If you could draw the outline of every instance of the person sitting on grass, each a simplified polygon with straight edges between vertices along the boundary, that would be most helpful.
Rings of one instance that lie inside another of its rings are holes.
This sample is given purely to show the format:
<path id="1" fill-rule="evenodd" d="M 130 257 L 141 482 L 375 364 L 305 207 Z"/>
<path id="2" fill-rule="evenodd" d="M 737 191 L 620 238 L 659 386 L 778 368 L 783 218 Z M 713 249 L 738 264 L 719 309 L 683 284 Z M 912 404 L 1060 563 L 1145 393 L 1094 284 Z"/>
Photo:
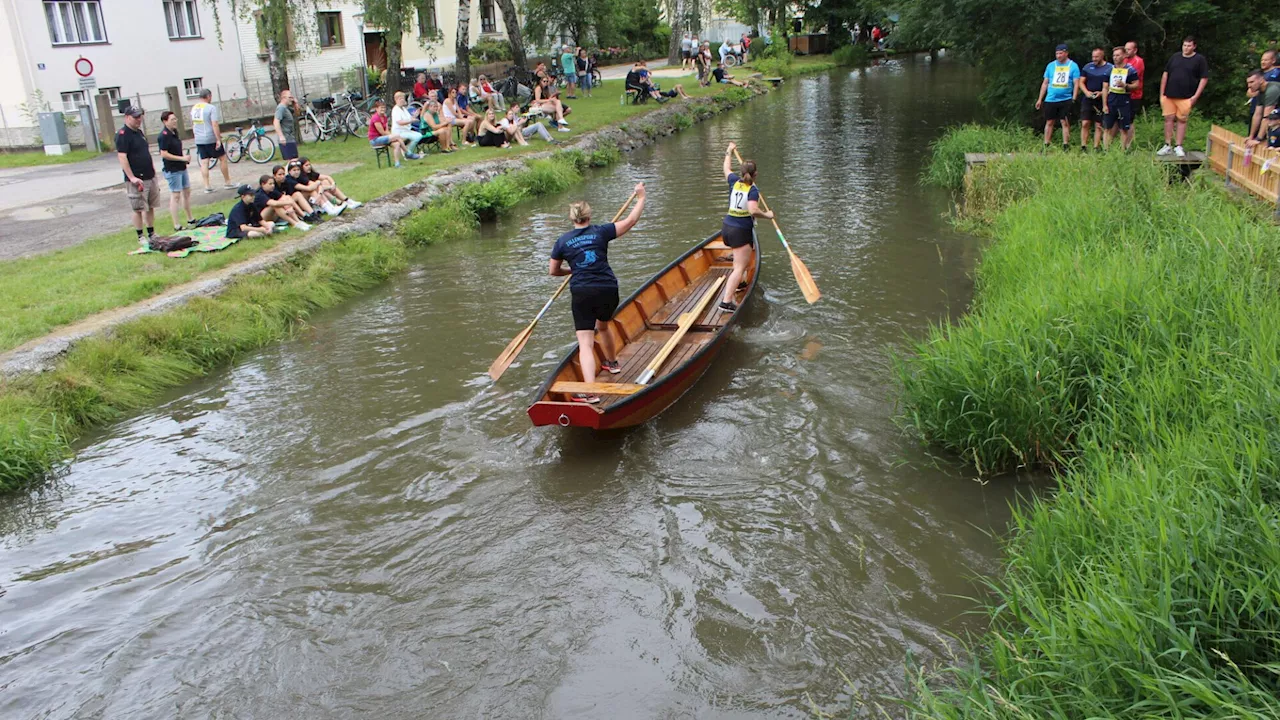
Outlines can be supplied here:
<path id="1" fill-rule="evenodd" d="M 330 197 L 324 190 L 323 186 L 318 180 L 314 181 L 302 173 L 302 163 L 300 159 L 296 159 L 289 162 L 284 180 L 284 191 L 286 195 L 301 194 L 309 204 L 319 207 L 322 211 L 330 216 L 338 216 L 345 210 L 345 206 L 341 204 L 336 205 L 330 201 Z"/>
<path id="2" fill-rule="evenodd" d="M 424 133 L 429 142 L 433 140 L 439 144 L 442 153 L 453 153 L 456 149 L 453 144 L 452 123 L 446 118 L 442 116 L 442 107 L 440 103 L 431 99 L 424 107 L 420 120 L 427 129 Z"/>
<path id="3" fill-rule="evenodd" d="M 715 82 L 723 84 L 730 84 L 745 88 L 746 84 L 733 78 L 727 71 L 722 62 L 711 72 Z"/>
<path id="4" fill-rule="evenodd" d="M 299 161 L 301 168 L 301 174 L 307 178 L 312 183 L 319 183 L 323 192 L 336 204 L 341 204 L 350 209 L 355 209 L 360 207 L 364 204 L 354 200 L 344 194 L 331 176 L 318 172 L 307 157 L 300 157 Z"/>
<path id="5" fill-rule="evenodd" d="M 279 219 L 303 231 L 311 230 L 311 225 L 302 220 L 298 213 L 296 205 L 292 198 L 284 196 L 282 191 L 276 189 L 272 175 L 261 175 L 259 182 L 259 189 L 255 192 L 254 203 L 264 221 L 273 222 Z"/>
<path id="6" fill-rule="evenodd" d="M 400 137 L 406 145 L 405 157 L 410 160 L 421 159 L 422 155 L 416 152 L 417 147 L 423 138 L 423 134 L 413 129 L 414 119 L 408 108 L 408 100 L 404 92 L 395 92 L 394 97 L 394 106 L 391 111 L 390 125 L 392 133 Z"/>
<path id="7" fill-rule="evenodd" d="M 646 61 L 641 60 L 636 65 L 637 78 L 639 87 L 651 97 L 661 102 L 678 96 L 687 99 L 691 97 L 684 92 L 681 84 L 674 85 L 672 90 L 662 91 L 652 83 Z"/>
<path id="8" fill-rule="evenodd" d="M 564 119 L 569 113 L 570 109 L 562 103 L 550 77 L 545 75 L 535 87 L 533 99 L 530 104 L 530 108 L 536 108 L 553 119 L 555 125 L 560 132 L 570 132 L 569 128 Z"/>
<path id="9" fill-rule="evenodd" d="M 448 97 L 442 105 L 443 116 L 450 128 L 457 127 L 462 128 L 463 138 L 462 147 L 471 147 L 475 144 L 471 140 L 475 133 L 478 122 L 458 104 L 458 91 L 457 87 L 451 87 L 448 92 Z M 442 134 L 437 130 L 437 135 Z"/>
<path id="10" fill-rule="evenodd" d="M 528 144 L 522 141 L 535 134 L 539 135 L 542 139 L 552 144 L 558 144 L 543 123 L 535 121 L 531 122 L 519 115 L 517 108 L 513 106 L 507 110 L 505 117 L 499 122 L 499 126 L 508 131 L 515 130 L 521 140 L 521 144 Z"/>
<path id="11" fill-rule="evenodd" d="M 510 148 L 509 133 L 497 125 L 495 119 L 495 114 L 493 110 L 487 110 L 478 127 L 477 138 L 478 145 L 482 147 L 491 147 Z M 520 137 L 522 144 L 528 144 L 523 142 L 523 136 Z"/>
<path id="12" fill-rule="evenodd" d="M 277 165 L 272 168 L 272 177 L 276 191 L 280 193 L 281 199 L 292 200 L 300 218 L 305 221 L 311 223 L 319 221 L 322 216 L 320 212 L 311 206 L 304 192 L 296 190 L 288 191 L 286 182 L 288 178 L 287 172 L 284 167 Z"/>
<path id="13" fill-rule="evenodd" d="M 273 224 L 264 220 L 255 201 L 255 191 L 249 184 L 241 184 L 237 190 L 239 199 L 228 214 L 225 238 L 259 238 L 270 236 L 274 229 Z"/>
<path id="14" fill-rule="evenodd" d="M 386 103 L 382 100 L 376 100 L 374 107 L 374 111 L 369 121 L 368 137 L 372 148 L 389 147 L 395 168 L 401 167 L 401 157 L 404 151 L 404 143 L 402 138 L 391 133 L 388 126 L 389 121 L 386 112 Z"/>

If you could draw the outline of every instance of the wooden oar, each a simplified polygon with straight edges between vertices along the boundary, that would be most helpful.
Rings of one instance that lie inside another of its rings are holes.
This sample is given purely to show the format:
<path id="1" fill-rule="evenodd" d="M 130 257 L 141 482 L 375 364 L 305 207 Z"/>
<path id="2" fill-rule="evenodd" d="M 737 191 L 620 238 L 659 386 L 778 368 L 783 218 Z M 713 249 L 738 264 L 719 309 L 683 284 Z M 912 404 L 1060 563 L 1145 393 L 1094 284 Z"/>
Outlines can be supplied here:
<path id="1" fill-rule="evenodd" d="M 811 274 L 803 262 L 795 253 L 785 238 L 775 218 L 771 220 L 778 237 L 788 252 L 793 273 L 807 302 L 811 304 L 816 302 L 822 296 Z M 759 202 L 766 211 L 770 210 L 761 193 Z M 734 154 L 740 166 L 743 161 L 735 147 Z"/>
<path id="2" fill-rule="evenodd" d="M 726 277 L 722 276 L 717 279 L 692 310 L 681 315 L 678 320 L 677 329 L 635 382 L 640 385 L 647 385 L 654 377 L 675 347 L 705 310 L 707 305 L 715 298 Z"/>
<path id="3" fill-rule="evenodd" d="M 563 282 L 535 317 L 531 323 L 518 334 L 513 339 L 491 365 L 488 371 L 489 376 L 495 381 L 499 379 L 527 343 L 535 327 L 569 283 L 571 276 L 566 276 Z M 616 223 L 628 208 L 637 195 L 634 191 L 614 217 L 612 222 Z"/>

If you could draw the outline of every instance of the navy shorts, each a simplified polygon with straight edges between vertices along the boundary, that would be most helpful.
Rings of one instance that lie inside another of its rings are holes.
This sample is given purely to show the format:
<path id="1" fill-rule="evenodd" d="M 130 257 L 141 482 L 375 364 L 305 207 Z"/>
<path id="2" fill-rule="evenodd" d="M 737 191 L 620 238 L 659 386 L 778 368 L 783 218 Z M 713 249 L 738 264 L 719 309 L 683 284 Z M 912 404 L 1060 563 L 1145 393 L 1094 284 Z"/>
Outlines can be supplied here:
<path id="1" fill-rule="evenodd" d="M 208 144 L 197 144 L 197 150 L 200 158 L 206 160 L 219 158 L 225 156 L 225 147 L 216 143 L 210 143 Z"/>
<path id="2" fill-rule="evenodd" d="M 572 299 L 572 309 L 575 331 L 595 330 L 597 321 L 606 322 L 611 320 L 619 304 L 618 288 L 596 287 L 578 289 L 571 289 Z"/>
<path id="3" fill-rule="evenodd" d="M 1081 121 L 1097 122 L 1102 120 L 1102 98 L 1090 98 L 1086 96 L 1082 96 L 1081 109 Z"/>
<path id="4" fill-rule="evenodd" d="M 1109 105 L 1107 114 L 1103 117 L 1103 124 L 1104 128 L 1109 130 L 1118 125 L 1121 130 L 1128 131 L 1132 125 L 1133 109 L 1131 104 L 1127 102 L 1123 103 L 1111 102 Z"/>
<path id="5" fill-rule="evenodd" d="M 298 156 L 298 151 L 296 142 L 285 142 L 280 145 L 281 156 L 286 160 L 296 159 Z"/>
<path id="6" fill-rule="evenodd" d="M 725 223 L 722 227 L 721 237 L 726 246 L 731 248 L 735 248 L 752 245 L 754 241 L 754 233 L 753 228 L 745 228 Z"/>

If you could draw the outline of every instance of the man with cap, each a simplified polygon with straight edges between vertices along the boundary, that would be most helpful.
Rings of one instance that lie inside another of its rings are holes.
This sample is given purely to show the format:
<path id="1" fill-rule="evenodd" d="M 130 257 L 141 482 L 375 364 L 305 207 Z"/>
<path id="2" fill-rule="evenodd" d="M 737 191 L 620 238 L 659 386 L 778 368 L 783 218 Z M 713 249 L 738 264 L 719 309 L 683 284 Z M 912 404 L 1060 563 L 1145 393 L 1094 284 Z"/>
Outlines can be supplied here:
<path id="1" fill-rule="evenodd" d="M 255 203 L 255 189 L 246 184 L 241 184 L 237 190 L 239 199 L 229 213 L 227 220 L 226 237 L 231 238 L 258 238 L 268 236 L 273 232 L 273 224 L 262 219 L 260 211 Z"/>
<path id="2" fill-rule="evenodd" d="M 194 140 L 200 161 L 200 170 L 206 194 L 215 191 L 210 182 L 210 170 L 214 164 L 219 165 L 224 181 L 224 189 L 234 188 L 230 181 L 228 160 L 221 140 L 220 115 L 218 108 L 211 102 L 212 93 L 209 88 L 200 89 L 199 100 L 191 109 L 191 118 Z"/>
<path id="3" fill-rule="evenodd" d="M 1035 107 L 1038 111 L 1043 108 L 1045 120 L 1044 133 L 1044 147 L 1048 148 L 1052 139 L 1055 119 L 1061 126 L 1063 133 L 1063 150 L 1069 150 L 1070 134 L 1069 110 L 1078 95 L 1081 73 L 1077 64 L 1069 58 L 1067 44 L 1059 44 L 1055 50 L 1055 59 L 1046 66 Z"/>
<path id="4" fill-rule="evenodd" d="M 1280 149 L 1280 107 L 1276 107 L 1267 117 L 1267 146 L 1274 149 Z"/>
<path id="5" fill-rule="evenodd" d="M 119 163 L 125 177 L 127 194 L 133 214 L 133 222 L 138 238 L 142 240 L 144 227 L 148 238 L 154 237 L 154 213 L 159 201 L 159 187 L 149 145 L 141 127 L 144 110 L 135 106 L 129 106 L 124 113 L 124 126 L 117 134 L 115 143 Z"/>
<path id="6" fill-rule="evenodd" d="M 566 97 L 569 99 L 576 99 L 576 58 L 575 54 L 570 46 L 566 45 L 562 47 L 562 53 L 560 57 L 561 70 L 567 83 L 567 90 Z"/>

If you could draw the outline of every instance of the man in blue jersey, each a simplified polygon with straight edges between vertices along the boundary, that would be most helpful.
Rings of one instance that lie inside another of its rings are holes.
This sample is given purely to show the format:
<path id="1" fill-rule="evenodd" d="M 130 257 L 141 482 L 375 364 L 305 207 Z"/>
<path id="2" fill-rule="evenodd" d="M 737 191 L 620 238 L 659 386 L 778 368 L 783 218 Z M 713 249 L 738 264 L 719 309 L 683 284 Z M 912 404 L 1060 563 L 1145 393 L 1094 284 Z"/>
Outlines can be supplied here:
<path id="1" fill-rule="evenodd" d="M 1035 105 L 1037 110 L 1043 109 L 1045 118 L 1044 137 L 1044 144 L 1047 149 L 1052 141 L 1055 120 L 1061 125 L 1063 134 L 1063 150 L 1069 150 L 1070 134 L 1069 110 L 1079 91 L 1078 83 L 1081 73 L 1077 64 L 1069 58 L 1067 44 L 1059 44 L 1055 50 L 1055 59 L 1046 66 L 1038 98 Z"/>
<path id="2" fill-rule="evenodd" d="M 1106 92 L 1113 64 L 1106 61 L 1104 50 L 1100 47 L 1093 49 L 1090 62 L 1081 69 L 1081 76 L 1078 82 L 1081 99 L 1081 151 L 1086 152 L 1089 147 L 1090 130 L 1093 129 L 1093 147 L 1096 152 L 1102 144 L 1103 129 L 1102 124 Z"/>

